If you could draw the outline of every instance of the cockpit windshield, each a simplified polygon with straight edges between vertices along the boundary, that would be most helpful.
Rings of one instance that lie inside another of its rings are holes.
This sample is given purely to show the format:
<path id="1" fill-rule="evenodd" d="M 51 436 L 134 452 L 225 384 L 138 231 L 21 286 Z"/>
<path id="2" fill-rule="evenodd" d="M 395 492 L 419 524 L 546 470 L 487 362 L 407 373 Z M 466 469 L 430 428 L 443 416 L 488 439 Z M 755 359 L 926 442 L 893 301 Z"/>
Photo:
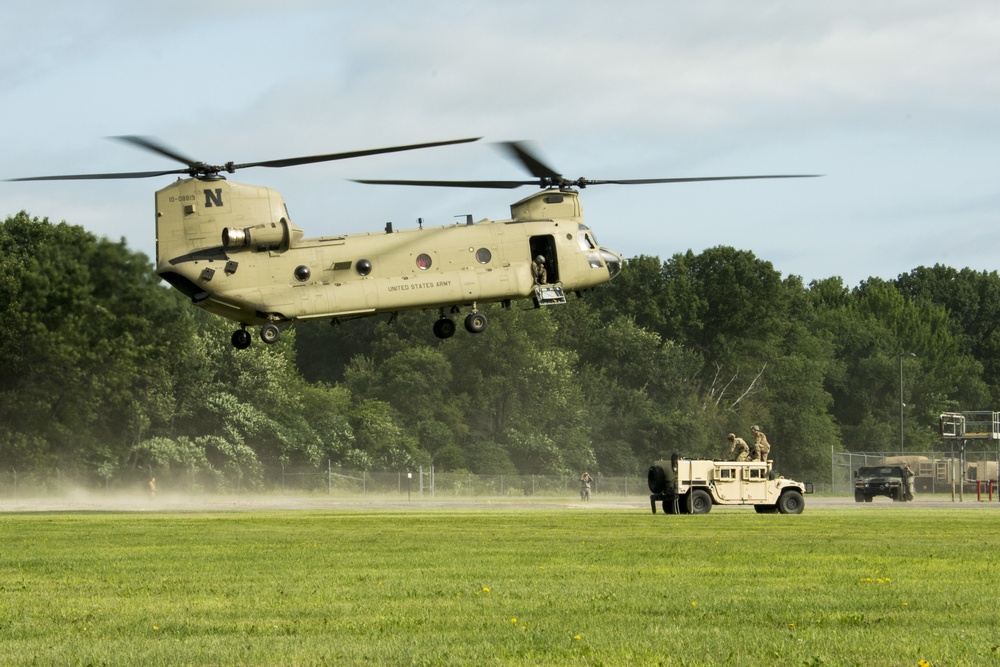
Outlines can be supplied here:
<path id="1" fill-rule="evenodd" d="M 596 237 L 590 229 L 585 224 L 579 224 L 579 231 L 581 247 L 583 249 L 595 249 L 599 246 Z M 583 238 L 586 234 L 588 238 L 589 246 L 583 246 Z"/>

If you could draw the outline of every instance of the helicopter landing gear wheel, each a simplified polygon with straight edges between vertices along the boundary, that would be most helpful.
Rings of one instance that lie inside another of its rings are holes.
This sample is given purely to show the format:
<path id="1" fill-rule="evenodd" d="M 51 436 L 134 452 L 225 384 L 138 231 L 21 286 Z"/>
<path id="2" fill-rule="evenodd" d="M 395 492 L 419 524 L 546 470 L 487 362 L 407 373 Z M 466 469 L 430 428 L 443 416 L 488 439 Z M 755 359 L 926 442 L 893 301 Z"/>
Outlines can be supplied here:
<path id="1" fill-rule="evenodd" d="M 232 335 L 231 342 L 234 347 L 241 350 L 249 348 L 252 342 L 252 335 L 245 329 L 238 329 Z"/>
<path id="2" fill-rule="evenodd" d="M 455 323 L 451 318 L 443 317 L 438 319 L 433 326 L 433 331 L 436 337 L 440 339 L 446 339 L 452 337 L 457 329 Z"/>
<path id="3" fill-rule="evenodd" d="M 260 332 L 260 337 L 262 341 L 268 344 L 272 344 L 278 341 L 281 333 L 279 328 L 274 324 L 267 324 L 262 326 Z"/>
<path id="4" fill-rule="evenodd" d="M 488 321 L 485 315 L 474 311 L 465 318 L 464 324 L 467 331 L 474 334 L 480 333 L 486 328 Z"/>

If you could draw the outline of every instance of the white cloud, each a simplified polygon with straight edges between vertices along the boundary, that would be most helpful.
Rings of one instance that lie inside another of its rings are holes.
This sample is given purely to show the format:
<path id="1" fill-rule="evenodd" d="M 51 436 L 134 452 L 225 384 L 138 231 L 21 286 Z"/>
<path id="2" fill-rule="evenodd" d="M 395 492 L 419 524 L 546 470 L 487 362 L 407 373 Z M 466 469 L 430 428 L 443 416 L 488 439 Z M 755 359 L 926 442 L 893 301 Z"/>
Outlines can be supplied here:
<path id="1" fill-rule="evenodd" d="M 118 2 L 27 3 L 14 0 L 0 9 L 0 89 L 4 90 L 0 177 L 169 167 L 166 159 L 105 141 L 106 134 L 152 134 L 196 159 L 246 161 L 483 134 L 487 140 L 536 139 L 545 158 L 568 175 L 611 178 L 816 171 L 829 175 L 820 181 L 610 188 L 585 192 L 585 208 L 601 239 L 630 255 L 640 250 L 661 255 L 723 243 L 753 250 L 783 271 L 814 277 L 839 274 L 854 282 L 870 275 L 888 276 L 944 257 L 979 269 L 997 266 L 981 226 L 996 218 L 1000 96 L 1000 6 L 991 1 L 793 2 L 576 2 L 572 6 L 543 2 L 173 2 L 163 6 Z M 348 177 L 517 177 L 520 169 L 480 144 L 297 169 L 247 171 L 236 178 L 277 187 L 308 232 L 354 231 L 467 212 L 499 218 L 521 193 L 368 188 L 343 181 Z M 150 194 L 163 183 L 154 181 L 78 184 L 0 184 L 0 213 L 30 212 L 75 222 L 151 253 Z M 942 241 L 941 228 L 984 241 L 971 248 Z"/>

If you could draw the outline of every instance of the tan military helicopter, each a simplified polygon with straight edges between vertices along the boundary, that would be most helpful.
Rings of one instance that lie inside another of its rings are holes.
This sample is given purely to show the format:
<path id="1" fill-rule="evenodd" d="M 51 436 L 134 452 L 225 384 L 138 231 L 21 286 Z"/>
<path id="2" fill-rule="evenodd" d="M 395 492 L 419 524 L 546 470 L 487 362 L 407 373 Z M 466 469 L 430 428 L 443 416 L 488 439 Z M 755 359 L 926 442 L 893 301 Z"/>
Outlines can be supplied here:
<path id="1" fill-rule="evenodd" d="M 639 184 L 796 177 L 807 175 L 781 175 L 613 180 L 566 179 L 531 153 L 524 143 L 510 142 L 501 145 L 535 177 L 531 180 L 487 181 L 359 180 L 368 184 L 488 188 L 542 187 L 540 191 L 512 204 L 510 219 L 472 221 L 443 226 L 394 230 L 389 222 L 383 232 L 304 238 L 303 230 L 292 223 L 281 195 L 271 188 L 228 181 L 222 174 L 250 167 L 284 167 L 477 141 L 473 138 L 238 164 L 211 165 L 188 158 L 147 137 L 126 136 L 117 138 L 187 165 L 182 170 L 52 176 L 12 179 L 19 181 L 144 178 L 176 174 L 188 175 L 156 192 L 156 273 L 202 308 L 241 324 L 232 336 L 232 345 L 243 350 L 253 341 L 247 326 L 260 325 L 261 340 L 272 344 L 280 338 L 280 324 L 312 320 L 332 321 L 419 309 L 440 312 L 432 330 L 438 338 L 450 338 L 457 328 L 451 316 L 469 308 L 464 324 L 469 333 L 482 333 L 488 323 L 479 306 L 500 301 L 507 308 L 514 299 L 532 299 L 536 307 L 565 303 L 567 293 L 579 293 L 611 280 L 622 270 L 622 257 L 600 245 L 584 222 L 577 189 L 598 184 Z"/>

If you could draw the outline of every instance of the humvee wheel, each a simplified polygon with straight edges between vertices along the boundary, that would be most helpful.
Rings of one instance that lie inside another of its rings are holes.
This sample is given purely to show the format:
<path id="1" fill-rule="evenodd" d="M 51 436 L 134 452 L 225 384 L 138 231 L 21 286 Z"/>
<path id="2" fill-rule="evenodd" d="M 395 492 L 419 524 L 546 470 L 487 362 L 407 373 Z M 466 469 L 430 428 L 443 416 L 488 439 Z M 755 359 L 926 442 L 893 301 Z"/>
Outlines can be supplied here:
<path id="1" fill-rule="evenodd" d="M 804 501 L 800 492 L 794 489 L 783 492 L 778 500 L 778 509 L 781 514 L 799 514 L 803 511 L 804 505 Z"/>
<path id="2" fill-rule="evenodd" d="M 691 491 L 689 501 L 691 514 L 706 514 L 710 512 L 712 504 L 711 497 L 708 492 L 703 489 L 695 489 Z"/>
<path id="3" fill-rule="evenodd" d="M 673 515 L 682 513 L 679 506 L 679 502 L 676 496 L 671 496 L 671 497 L 663 500 L 662 507 L 665 514 Z"/>
<path id="4" fill-rule="evenodd" d="M 855 498 L 856 502 L 864 502 L 865 498 L 865 494 L 861 491 L 856 489 L 855 494 Z"/>
<path id="5" fill-rule="evenodd" d="M 655 494 L 663 493 L 666 489 L 666 476 L 664 470 L 659 465 L 654 465 L 649 468 L 647 475 L 647 482 L 649 490 Z"/>

